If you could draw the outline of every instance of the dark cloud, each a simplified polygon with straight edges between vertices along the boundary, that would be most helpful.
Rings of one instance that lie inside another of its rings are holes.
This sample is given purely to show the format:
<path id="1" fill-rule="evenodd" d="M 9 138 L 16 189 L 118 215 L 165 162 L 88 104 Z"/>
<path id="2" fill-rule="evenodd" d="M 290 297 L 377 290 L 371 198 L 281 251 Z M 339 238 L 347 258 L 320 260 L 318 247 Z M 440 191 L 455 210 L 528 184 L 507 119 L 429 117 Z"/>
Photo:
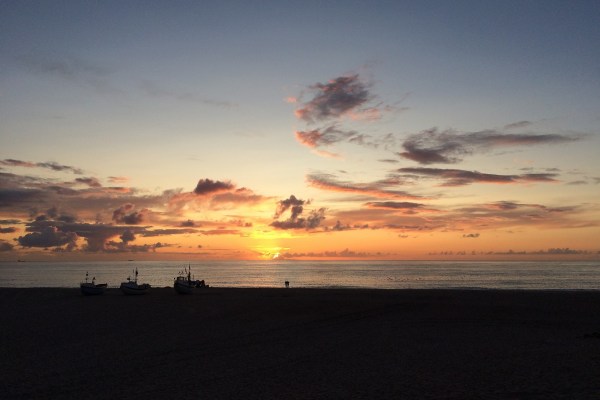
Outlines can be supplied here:
<path id="1" fill-rule="evenodd" d="M 26 189 L 0 188 L 0 207 L 9 207 L 17 205 L 21 205 L 35 201 L 43 192 L 39 190 L 35 189 Z"/>
<path id="2" fill-rule="evenodd" d="M 13 245 L 5 241 L 1 240 L 0 241 L 0 252 L 5 252 L 12 251 L 14 247 Z"/>
<path id="3" fill-rule="evenodd" d="M 508 130 L 511 129 L 519 129 L 528 127 L 534 124 L 532 122 L 523 120 L 524 121 L 520 121 L 508 124 L 504 126 L 504 129 Z"/>
<path id="4" fill-rule="evenodd" d="M 8 227 L 6 228 L 0 228 L 0 234 L 12 233 L 16 232 L 16 228 L 12 227 Z"/>
<path id="5" fill-rule="evenodd" d="M 75 182 L 87 185 L 90 187 L 102 187 L 102 186 L 98 179 L 97 179 L 93 177 L 87 177 L 85 178 L 79 178 L 75 179 Z"/>
<path id="6" fill-rule="evenodd" d="M 67 249 L 72 249 L 76 247 L 76 243 L 78 236 L 75 232 L 64 232 L 60 230 L 55 226 L 48 226 L 37 232 L 29 233 L 18 238 L 18 243 L 24 247 L 39 247 L 46 248 L 67 245 Z"/>
<path id="7" fill-rule="evenodd" d="M 189 228 L 181 229 L 171 228 L 173 229 L 161 229 L 145 230 L 142 234 L 143 237 L 153 237 L 158 236 L 175 235 L 184 234 L 197 233 L 199 230 Z"/>
<path id="8" fill-rule="evenodd" d="M 559 144 L 578 140 L 578 138 L 555 134 L 509 134 L 491 130 L 469 133 L 459 133 L 449 130 L 441 132 L 434 128 L 423 132 L 409 136 L 403 143 L 404 152 L 396 153 L 401 157 L 415 161 L 421 164 L 427 164 L 442 163 L 449 164 L 461 162 L 464 156 L 470 155 L 477 151 L 487 151 L 499 147 L 522 146 L 549 144 Z"/>
<path id="9" fill-rule="evenodd" d="M 39 162 L 35 163 L 26 161 L 11 159 L 0 160 L 0 165 L 18 167 L 22 167 L 33 168 L 35 167 L 49 169 L 55 171 L 65 171 L 70 172 L 76 174 L 82 174 L 83 172 L 81 169 L 65 165 L 62 165 L 55 162 Z"/>
<path id="10" fill-rule="evenodd" d="M 320 208 L 309 212 L 308 216 L 305 217 L 301 216 L 304 211 L 304 205 L 310 204 L 310 202 L 296 198 L 293 194 L 288 199 L 282 200 L 277 203 L 274 219 L 278 219 L 288 210 L 290 210 L 290 215 L 288 219 L 281 221 L 278 220 L 271 223 L 272 226 L 278 229 L 315 229 L 325 218 L 325 208 Z"/>
<path id="11" fill-rule="evenodd" d="M 134 211 L 135 206 L 133 204 L 127 203 L 118 208 L 119 209 L 114 210 L 112 219 L 117 223 L 123 223 L 129 225 L 136 225 L 141 223 L 144 219 L 144 215 L 142 212 Z"/>
<path id="12" fill-rule="evenodd" d="M 127 244 L 128 243 L 135 240 L 135 235 L 133 231 L 129 229 L 126 229 L 120 237 L 123 243 Z"/>
<path id="13" fill-rule="evenodd" d="M 412 177 L 418 179 L 422 177 L 428 177 L 444 180 L 443 186 L 462 186 L 474 183 L 490 183 L 503 184 L 527 182 L 556 182 L 557 174 L 549 173 L 536 173 L 516 175 L 501 175 L 456 169 L 425 168 L 421 167 L 415 168 L 401 168 L 396 171 L 405 175 L 405 179 Z"/>
<path id="14" fill-rule="evenodd" d="M 415 209 L 422 208 L 424 204 L 409 202 L 399 202 L 387 201 L 385 202 L 370 202 L 365 205 L 376 208 L 402 209 Z"/>
<path id="15" fill-rule="evenodd" d="M 339 192 L 344 192 L 380 198 L 391 198 L 416 199 L 423 198 L 416 195 L 412 195 L 406 192 L 388 188 L 392 185 L 390 181 L 384 181 L 369 183 L 356 183 L 345 181 L 340 181 L 336 179 L 336 177 L 330 174 L 309 174 L 306 179 L 309 185 L 320 189 Z"/>
<path id="16" fill-rule="evenodd" d="M 309 88 L 315 92 L 314 97 L 295 112 L 297 117 L 308 122 L 312 122 L 324 120 L 331 118 L 337 118 L 345 114 L 357 109 L 371 99 L 367 85 L 360 80 L 358 75 L 351 75 L 349 76 L 344 76 L 331 80 L 327 84 L 317 83 Z"/>
<path id="17" fill-rule="evenodd" d="M 471 233 L 469 234 L 463 234 L 462 237 L 465 238 L 479 238 L 480 234 L 478 233 Z"/>
<path id="18" fill-rule="evenodd" d="M 298 199 L 292 194 L 288 199 L 282 200 L 278 202 L 275 213 L 274 218 L 277 219 L 285 212 L 292 207 L 292 218 L 294 218 L 301 214 L 303 210 L 303 206 L 306 201 Z"/>
<path id="19" fill-rule="evenodd" d="M 4 225 L 11 224 L 17 224 L 21 223 L 21 221 L 17 219 L 7 219 L 3 220 L 0 220 L 0 224 L 6 224 Z"/>
<path id="20" fill-rule="evenodd" d="M 181 224 L 182 227 L 193 227 L 195 226 L 195 222 L 189 219 L 186 221 L 182 221 Z"/>
<path id="21" fill-rule="evenodd" d="M 286 220 L 282 221 L 273 221 L 270 225 L 278 229 L 288 230 L 289 229 L 304 229 L 308 230 L 317 228 L 325 218 L 325 208 L 320 208 L 317 210 L 312 210 L 306 218 L 297 216 L 292 216 Z"/>
<path id="22" fill-rule="evenodd" d="M 228 181 L 224 182 L 220 181 L 214 181 L 210 179 L 200 179 L 194 191 L 195 195 L 206 195 L 213 194 L 225 191 L 233 190 L 236 187 L 232 183 Z"/>

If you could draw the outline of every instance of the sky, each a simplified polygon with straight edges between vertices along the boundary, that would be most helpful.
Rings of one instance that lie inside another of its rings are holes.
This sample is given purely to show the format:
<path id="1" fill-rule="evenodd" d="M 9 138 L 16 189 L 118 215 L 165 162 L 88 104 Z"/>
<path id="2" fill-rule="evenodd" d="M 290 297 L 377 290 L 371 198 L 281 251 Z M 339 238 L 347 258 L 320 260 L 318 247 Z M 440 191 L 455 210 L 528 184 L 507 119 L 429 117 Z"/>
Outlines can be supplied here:
<path id="1" fill-rule="evenodd" d="M 506 260 L 521 259 L 600 259 L 600 1 L 259 1 L 6 1 L 0 2 L 0 260 L 227 260 L 312 259 L 335 260 L 376 259 Z"/>

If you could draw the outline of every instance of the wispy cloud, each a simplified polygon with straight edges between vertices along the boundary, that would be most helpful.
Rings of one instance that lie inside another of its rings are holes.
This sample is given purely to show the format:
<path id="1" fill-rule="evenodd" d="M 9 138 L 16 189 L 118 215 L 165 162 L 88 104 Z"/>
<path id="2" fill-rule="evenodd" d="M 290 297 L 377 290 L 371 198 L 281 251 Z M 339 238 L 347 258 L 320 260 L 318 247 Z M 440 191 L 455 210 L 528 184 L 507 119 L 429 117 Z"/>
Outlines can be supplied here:
<path id="1" fill-rule="evenodd" d="M 157 97 L 170 99 L 185 102 L 189 102 L 202 104 L 210 106 L 225 108 L 231 108 L 237 106 L 236 104 L 228 101 L 218 100 L 206 98 L 196 93 L 187 91 L 179 91 L 162 87 L 158 83 L 148 80 L 142 80 L 140 84 L 140 88 L 145 95 L 153 97 Z"/>
<path id="2" fill-rule="evenodd" d="M 122 92 L 111 84 L 108 77 L 114 72 L 110 69 L 77 57 L 51 57 L 40 54 L 27 54 L 17 57 L 17 60 L 24 69 L 34 74 L 59 78 L 64 80 L 91 87 L 100 93 L 105 93 L 110 94 Z"/>
<path id="3" fill-rule="evenodd" d="M 477 183 L 486 183 L 505 184 L 531 182 L 557 182 L 556 178 L 559 174 L 549 173 L 533 173 L 514 175 L 505 175 L 493 174 L 457 169 L 425 168 L 421 167 L 413 168 L 408 167 L 395 170 L 403 175 L 400 176 L 406 179 L 412 178 L 416 179 L 427 178 L 433 178 L 443 180 L 442 186 L 462 186 Z"/>
<path id="4" fill-rule="evenodd" d="M 5 159 L 0 161 L 0 165 L 10 167 L 40 168 L 48 169 L 55 171 L 63 171 L 70 172 L 76 174 L 83 174 L 83 171 L 81 169 L 70 166 L 64 165 L 54 162 L 32 162 L 13 159 Z"/>
<path id="5" fill-rule="evenodd" d="M 466 133 L 458 133 L 452 130 L 439 131 L 436 127 L 416 134 L 411 135 L 401 144 L 405 151 L 396 153 L 401 157 L 415 161 L 421 164 L 433 164 L 437 163 L 452 164 L 462 161 L 464 157 L 479 151 L 484 152 L 495 148 L 567 143 L 575 141 L 580 138 L 556 134 L 510 134 L 494 130 Z"/>
<path id="6" fill-rule="evenodd" d="M 306 178 L 308 185 L 324 190 L 339 192 L 344 192 L 378 198 L 413 199 L 422 199 L 422 196 L 413 195 L 406 192 L 390 188 L 390 183 L 386 181 L 367 183 L 355 183 L 347 181 L 339 181 L 334 175 L 322 173 L 318 174 L 309 174 Z"/>

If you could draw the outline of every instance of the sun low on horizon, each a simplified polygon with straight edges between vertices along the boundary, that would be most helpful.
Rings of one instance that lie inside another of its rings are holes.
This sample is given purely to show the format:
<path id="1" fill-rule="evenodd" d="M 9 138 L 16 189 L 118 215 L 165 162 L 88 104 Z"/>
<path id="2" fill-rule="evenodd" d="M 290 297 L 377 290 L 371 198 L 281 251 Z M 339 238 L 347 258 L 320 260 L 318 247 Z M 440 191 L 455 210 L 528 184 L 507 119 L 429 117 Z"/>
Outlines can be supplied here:
<path id="1" fill-rule="evenodd" d="M 12 1 L 0 7 L 0 260 L 65 261 L 90 260 L 600 260 L 600 90 L 600 7 L 597 2 L 433 2 L 433 7 L 417 2 L 330 2 L 302 4 L 227 2 L 110 2 L 44 5 Z"/>

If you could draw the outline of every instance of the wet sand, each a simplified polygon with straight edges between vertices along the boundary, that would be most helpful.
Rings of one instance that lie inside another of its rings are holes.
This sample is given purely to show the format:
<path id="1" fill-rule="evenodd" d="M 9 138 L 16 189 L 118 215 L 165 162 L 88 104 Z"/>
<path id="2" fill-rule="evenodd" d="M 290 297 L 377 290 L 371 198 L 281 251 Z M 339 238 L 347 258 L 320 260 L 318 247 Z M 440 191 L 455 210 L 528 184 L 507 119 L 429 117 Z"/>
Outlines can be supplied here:
<path id="1" fill-rule="evenodd" d="M 172 288 L 153 289 L 145 296 L 123 296 L 118 289 L 109 289 L 104 296 L 83 297 L 77 289 L 0 289 L 0 397 L 4 399 L 28 399 L 32 398 L 135 399 L 162 398 L 195 399 L 247 398 L 254 399 L 304 398 L 527 399 L 598 399 L 600 390 L 600 291 L 339 290 L 325 289 L 236 289 L 210 288 L 189 296 L 177 295 Z"/>

